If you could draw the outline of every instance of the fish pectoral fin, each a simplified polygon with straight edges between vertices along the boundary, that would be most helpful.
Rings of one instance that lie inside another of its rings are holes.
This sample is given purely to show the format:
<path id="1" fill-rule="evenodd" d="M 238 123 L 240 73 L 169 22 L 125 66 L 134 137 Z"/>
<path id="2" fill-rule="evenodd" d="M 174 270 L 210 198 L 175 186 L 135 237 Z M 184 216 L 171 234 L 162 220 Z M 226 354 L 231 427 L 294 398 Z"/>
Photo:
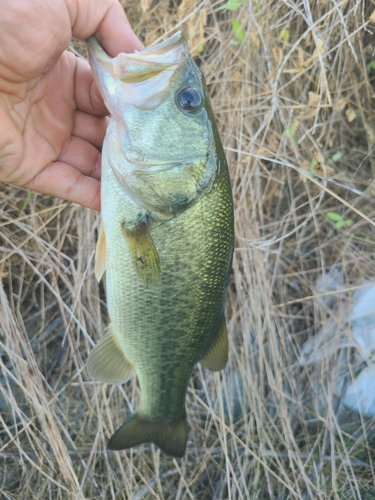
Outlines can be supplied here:
<path id="1" fill-rule="evenodd" d="M 87 364 L 87 369 L 89 374 L 93 379 L 112 384 L 118 384 L 123 383 L 130 379 L 134 372 L 134 368 L 126 358 L 112 329 L 111 325 L 108 326 L 107 332 L 99 341 L 90 353 Z"/>
<path id="2" fill-rule="evenodd" d="M 159 257 L 146 223 L 141 223 L 137 229 L 130 230 L 123 226 L 121 227 L 127 244 L 130 249 L 135 267 L 138 275 L 146 287 L 150 287 L 156 284 L 160 278 L 160 266 Z"/>
<path id="3" fill-rule="evenodd" d="M 106 267 L 106 238 L 103 223 L 102 221 L 100 224 L 99 234 L 96 248 L 95 257 L 95 276 L 98 282 L 100 281 L 105 271 Z"/>
<path id="4" fill-rule="evenodd" d="M 113 434 L 108 443 L 108 447 L 113 450 L 120 450 L 133 447 L 143 443 L 153 443 L 159 447 L 163 452 L 172 457 L 182 457 L 185 451 L 186 447 L 188 428 L 185 415 L 181 420 L 173 422 L 154 422 L 136 412 L 127 418 L 120 428 Z"/>
<path id="5" fill-rule="evenodd" d="M 225 366 L 227 362 L 228 358 L 228 334 L 225 316 L 222 322 L 216 339 L 214 343 L 208 352 L 199 362 L 203 366 L 213 371 L 217 371 L 222 370 Z"/>

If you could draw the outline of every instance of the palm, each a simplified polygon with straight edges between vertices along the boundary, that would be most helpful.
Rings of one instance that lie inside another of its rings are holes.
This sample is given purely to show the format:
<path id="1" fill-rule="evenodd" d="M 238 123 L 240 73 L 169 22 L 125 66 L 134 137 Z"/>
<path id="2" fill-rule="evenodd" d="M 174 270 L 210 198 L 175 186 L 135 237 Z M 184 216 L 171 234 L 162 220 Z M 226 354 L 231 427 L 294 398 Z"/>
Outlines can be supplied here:
<path id="1" fill-rule="evenodd" d="M 59 158 L 71 135 L 73 128 L 74 114 L 76 107 L 73 84 L 73 78 L 75 66 L 74 61 L 69 61 L 68 54 L 64 53 L 57 63 L 45 74 L 19 85 L 16 95 L 3 94 L 3 98 L 9 105 L 9 114 L 13 121 L 14 133 L 19 136 L 19 141 L 17 154 L 10 158 L 6 181 L 16 184 L 27 185 L 44 169 Z"/>
<path id="2" fill-rule="evenodd" d="M 105 129 L 105 121 L 93 115 L 104 115 L 106 111 L 102 103 L 97 102 L 98 109 L 94 110 L 88 93 L 85 97 L 79 87 L 80 80 L 88 70 L 86 63 L 80 61 L 72 54 L 64 52 L 50 68 L 41 75 L 38 65 L 28 67 L 31 78 L 23 82 L 21 65 L 12 64 L 11 70 L 17 83 L 3 81 L 0 87 L 0 97 L 5 106 L 0 106 L 0 121 L 7 121 L 6 134 L 13 150 L 2 163 L 0 173 L 3 181 L 41 191 L 59 195 L 67 199 L 75 199 L 74 190 L 81 189 L 82 183 L 88 184 L 87 192 L 89 197 L 82 203 L 99 208 L 99 197 L 100 157 L 98 148 L 103 138 Z M 95 130 L 90 143 L 84 132 L 89 129 Z M 41 61 L 40 65 L 47 64 L 47 61 Z M 82 201 L 82 194 L 76 201 Z"/>

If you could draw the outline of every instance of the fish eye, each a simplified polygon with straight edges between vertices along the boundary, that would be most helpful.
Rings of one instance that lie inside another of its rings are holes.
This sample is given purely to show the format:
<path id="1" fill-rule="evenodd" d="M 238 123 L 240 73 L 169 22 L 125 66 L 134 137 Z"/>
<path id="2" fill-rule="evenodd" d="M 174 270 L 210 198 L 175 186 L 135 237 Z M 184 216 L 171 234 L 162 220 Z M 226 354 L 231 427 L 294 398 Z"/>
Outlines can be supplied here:
<path id="1" fill-rule="evenodd" d="M 187 87 L 182 89 L 177 92 L 176 96 L 176 100 L 177 104 L 182 110 L 190 112 L 193 111 L 197 111 L 201 107 L 203 100 L 201 95 L 195 88 L 191 87 Z"/>

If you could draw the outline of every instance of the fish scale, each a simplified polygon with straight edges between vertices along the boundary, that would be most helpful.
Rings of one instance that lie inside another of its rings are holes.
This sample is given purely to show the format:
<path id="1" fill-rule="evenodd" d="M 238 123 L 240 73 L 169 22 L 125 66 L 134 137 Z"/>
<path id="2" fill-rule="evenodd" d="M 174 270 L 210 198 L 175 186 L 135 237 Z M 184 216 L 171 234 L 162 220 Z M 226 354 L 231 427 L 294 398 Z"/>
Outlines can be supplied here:
<path id="1" fill-rule="evenodd" d="M 231 209 L 229 196 L 225 201 L 226 188 L 214 187 L 210 195 L 204 197 L 188 211 L 175 218 L 173 224 L 161 225 L 150 232 L 160 257 L 160 286 L 146 289 L 135 272 L 128 272 L 126 282 L 117 271 L 119 267 L 132 270 L 132 259 L 123 239 L 107 256 L 107 269 L 114 269 L 115 273 L 107 270 L 107 289 L 114 291 L 108 303 L 113 305 L 109 310 L 113 328 L 120 333 L 124 348 L 139 377 L 145 412 L 156 416 L 178 418 L 182 413 L 187 384 L 193 367 L 202 353 L 206 351 L 217 333 L 223 313 L 223 302 L 216 298 L 222 296 L 222 276 L 220 272 L 220 252 L 227 262 L 228 246 L 225 224 L 225 202 L 229 213 Z M 165 384 L 170 386 L 175 378 L 181 386 L 178 397 L 170 390 L 170 401 L 158 400 L 159 390 L 156 373 L 164 371 Z M 211 219 L 212 205 L 216 201 L 220 206 L 223 217 Z M 138 342 L 140 330 L 146 343 Z M 111 238 L 111 229 L 107 229 L 107 238 Z M 181 361 L 185 361 L 184 370 L 180 369 Z M 208 208 L 208 217 L 203 215 Z M 215 266 L 211 265 L 215 255 Z M 187 358 L 187 347 L 191 356 Z M 173 359 L 168 360 L 168 352 Z M 156 408 L 154 402 L 156 394 Z"/>
<path id="2" fill-rule="evenodd" d="M 182 456 L 186 447 L 187 431 L 185 403 L 187 387 L 194 365 L 198 362 L 213 370 L 221 369 L 226 365 L 228 344 L 224 313 L 225 300 L 233 249 L 233 204 L 228 169 L 214 118 L 209 103 L 203 76 L 189 55 L 186 43 L 180 33 L 154 47 L 157 64 L 149 64 L 149 80 L 141 57 L 150 59 L 152 48 L 146 49 L 147 53 L 121 54 L 117 60 L 108 57 L 95 39 L 89 39 L 89 57 L 94 76 L 112 117 L 103 147 L 102 159 L 102 227 L 98 243 L 96 269 L 98 279 L 106 269 L 107 303 L 111 324 L 107 333 L 92 351 L 88 363 L 88 370 L 92 377 L 110 383 L 122 383 L 135 372 L 138 378 L 141 392 L 141 402 L 135 413 L 129 416 L 108 442 L 110 448 L 121 449 L 152 441 L 170 456 Z M 191 113 L 182 107 L 177 99 L 185 87 L 198 103 Z"/>

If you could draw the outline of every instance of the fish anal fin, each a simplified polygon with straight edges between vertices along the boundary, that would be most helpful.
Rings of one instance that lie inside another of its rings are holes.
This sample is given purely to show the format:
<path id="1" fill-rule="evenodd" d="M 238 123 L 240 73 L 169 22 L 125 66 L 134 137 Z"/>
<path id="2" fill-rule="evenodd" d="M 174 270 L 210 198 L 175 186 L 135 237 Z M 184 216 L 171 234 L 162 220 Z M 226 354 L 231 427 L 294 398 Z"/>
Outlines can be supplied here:
<path id="1" fill-rule="evenodd" d="M 103 225 L 103 221 L 100 224 L 99 234 L 96 248 L 95 257 L 95 276 L 98 282 L 100 281 L 105 271 L 106 267 L 106 240 L 105 233 Z"/>
<path id="2" fill-rule="evenodd" d="M 132 230 L 128 229 L 123 225 L 122 230 L 127 244 L 130 249 L 135 267 L 138 275 L 146 287 L 150 287 L 156 284 L 160 278 L 160 266 L 159 257 L 152 238 L 147 226 L 147 223 L 140 223 L 138 227 Z"/>
<path id="3" fill-rule="evenodd" d="M 173 457 L 182 457 L 185 452 L 187 439 L 188 428 L 185 415 L 181 420 L 173 422 L 155 422 L 143 416 L 140 413 L 136 412 L 128 417 L 119 429 L 118 428 L 108 442 L 108 447 L 113 450 L 120 450 L 133 447 L 145 443 L 153 443 L 159 447 L 166 455 Z"/>
<path id="4" fill-rule="evenodd" d="M 225 317 L 224 317 L 218 332 L 217 338 L 206 355 L 199 361 L 201 365 L 213 371 L 217 371 L 222 370 L 225 366 L 227 362 L 228 358 L 228 334 Z"/>
<path id="5" fill-rule="evenodd" d="M 134 368 L 126 358 L 112 329 L 111 325 L 108 326 L 107 332 L 99 341 L 90 353 L 87 364 L 87 369 L 89 374 L 93 379 L 112 384 L 118 384 L 123 383 L 130 379 L 134 372 Z"/>

